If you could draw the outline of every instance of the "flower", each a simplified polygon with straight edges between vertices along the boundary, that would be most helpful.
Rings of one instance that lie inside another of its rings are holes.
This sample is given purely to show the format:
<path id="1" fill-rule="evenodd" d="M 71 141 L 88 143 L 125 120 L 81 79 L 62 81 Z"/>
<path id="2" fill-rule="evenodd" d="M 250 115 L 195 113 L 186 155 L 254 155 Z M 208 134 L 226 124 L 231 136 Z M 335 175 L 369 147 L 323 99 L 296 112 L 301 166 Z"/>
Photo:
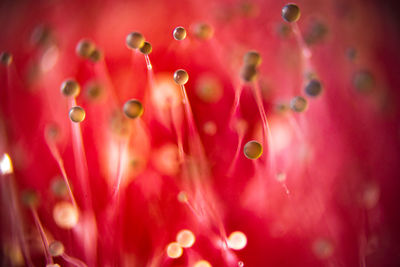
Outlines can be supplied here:
<path id="1" fill-rule="evenodd" d="M 0 165 L 2 197 L 2 251 L 5 264 L 16 266 L 166 266 L 387 266 L 398 263 L 396 193 L 399 152 L 397 95 L 394 88 L 399 79 L 394 67 L 398 65 L 396 30 L 386 13 L 376 11 L 377 3 L 356 1 L 301 1 L 289 4 L 277 1 L 151 1 L 132 2 L 116 1 L 45 1 L 5 3 L 0 8 L 3 33 L 1 37 L 1 114 Z"/>

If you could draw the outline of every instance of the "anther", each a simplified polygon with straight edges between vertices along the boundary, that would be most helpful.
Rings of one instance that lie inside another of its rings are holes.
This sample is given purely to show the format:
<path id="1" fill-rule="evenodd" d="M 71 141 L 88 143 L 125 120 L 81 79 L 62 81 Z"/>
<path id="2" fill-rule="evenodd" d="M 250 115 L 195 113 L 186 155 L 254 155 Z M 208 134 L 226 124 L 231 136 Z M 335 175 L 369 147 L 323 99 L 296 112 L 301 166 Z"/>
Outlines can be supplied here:
<path id="1" fill-rule="evenodd" d="M 55 240 L 49 244 L 49 252 L 53 257 L 62 256 L 60 255 L 64 254 L 64 245 L 59 241 Z"/>
<path id="2" fill-rule="evenodd" d="M 53 218 L 55 222 L 60 228 L 69 229 L 73 228 L 78 222 L 79 218 L 79 212 L 76 207 L 71 204 L 70 202 L 63 201 L 56 204 L 53 209 Z"/>
<path id="3" fill-rule="evenodd" d="M 74 106 L 76 107 L 72 107 L 69 112 L 69 116 L 72 122 L 78 123 L 82 122 L 85 118 L 86 114 L 84 109 L 83 108 L 79 106 Z"/>
<path id="4" fill-rule="evenodd" d="M 354 48 L 352 47 L 350 47 L 346 49 L 345 53 L 347 58 L 351 61 L 355 60 L 355 59 L 357 56 L 357 50 Z"/>
<path id="5" fill-rule="evenodd" d="M 40 45 L 44 46 L 49 44 L 52 39 L 52 32 L 50 28 L 48 26 L 44 25 L 41 24 L 41 25 L 36 26 L 32 33 L 31 38 L 31 40 L 32 44 L 36 45 Z"/>
<path id="6" fill-rule="evenodd" d="M 243 232 L 237 231 L 233 232 L 232 232 L 228 238 L 228 245 L 231 249 L 236 250 L 240 250 L 244 248 L 247 244 L 247 239 L 246 235 Z"/>
<path id="7" fill-rule="evenodd" d="M 171 242 L 167 247 L 167 253 L 168 257 L 173 258 L 178 258 L 182 255 L 183 251 L 182 247 L 176 242 Z"/>
<path id="8" fill-rule="evenodd" d="M 252 66 L 257 67 L 261 64 L 262 60 L 260 54 L 256 51 L 248 51 L 244 56 L 243 61 L 245 66 Z"/>
<path id="9" fill-rule="evenodd" d="M 58 125 L 54 124 L 48 124 L 46 127 L 45 131 L 46 137 L 50 138 L 52 140 L 57 140 L 60 136 L 60 129 Z"/>
<path id="10" fill-rule="evenodd" d="M 276 178 L 276 179 L 278 182 L 282 182 L 286 181 L 286 173 L 277 173 Z"/>
<path id="11" fill-rule="evenodd" d="M 261 156 L 263 152 L 263 148 L 261 144 L 259 142 L 255 141 L 248 141 L 244 147 L 244 155 L 249 159 L 257 159 Z"/>
<path id="12" fill-rule="evenodd" d="M 215 103 L 219 101 L 222 97 L 223 95 L 223 88 L 220 81 L 217 78 L 213 76 L 204 75 L 196 80 L 196 92 L 198 97 L 205 102 L 210 103 Z"/>
<path id="13" fill-rule="evenodd" d="M 56 195 L 58 197 L 62 197 L 60 198 L 67 196 L 68 192 L 68 188 L 67 185 L 64 180 L 60 177 L 55 177 L 51 183 L 51 190 L 55 196 Z"/>
<path id="14" fill-rule="evenodd" d="M 282 23 L 277 26 L 277 32 L 279 36 L 283 38 L 287 38 L 291 33 L 292 31 L 289 25 L 285 24 L 286 23 Z"/>
<path id="15" fill-rule="evenodd" d="M 187 35 L 187 33 L 185 29 L 186 28 L 184 28 L 180 26 L 174 29 L 173 34 L 174 39 L 180 41 L 185 39 Z"/>
<path id="16" fill-rule="evenodd" d="M 251 82 L 256 80 L 257 78 L 258 72 L 255 66 L 251 65 L 246 65 L 242 67 L 241 74 L 241 78 L 246 82 Z"/>
<path id="17" fill-rule="evenodd" d="M 139 48 L 139 50 L 142 54 L 147 55 L 151 53 L 152 51 L 152 45 L 148 42 L 144 42 L 143 46 Z"/>
<path id="18" fill-rule="evenodd" d="M 192 247 L 195 242 L 196 239 L 195 236 L 192 231 L 188 230 L 181 230 L 177 235 L 176 240 L 179 245 L 184 248 L 187 248 Z"/>
<path id="19" fill-rule="evenodd" d="M 296 22 L 300 17 L 301 13 L 299 7 L 295 4 L 291 3 L 286 5 L 282 8 L 282 18 L 286 21 L 291 23 L 292 22 Z"/>
<path id="20" fill-rule="evenodd" d="M 304 90 L 307 95 L 311 97 L 315 97 L 319 96 L 322 91 L 322 87 L 321 83 L 317 80 L 316 79 L 312 79 L 307 85 Z"/>
<path id="21" fill-rule="evenodd" d="M 329 239 L 323 238 L 319 238 L 313 242 L 312 249 L 314 253 L 317 257 L 321 259 L 326 259 L 333 255 L 334 250 L 334 247 L 332 243 Z"/>
<path id="22" fill-rule="evenodd" d="M 187 83 L 189 79 L 189 75 L 188 74 L 185 70 L 181 69 L 175 71 L 174 76 L 174 81 L 179 85 L 183 85 Z"/>
<path id="23" fill-rule="evenodd" d="M 365 92 L 369 91 L 374 88 L 375 82 L 373 75 L 370 72 L 366 70 L 363 70 L 358 72 L 354 75 L 353 82 L 353 83 L 357 90 L 361 92 Z"/>
<path id="24" fill-rule="evenodd" d="M 188 197 L 186 192 L 184 191 L 182 191 L 178 193 L 177 198 L 179 202 L 183 203 L 187 203 L 188 201 Z"/>
<path id="25" fill-rule="evenodd" d="M 68 79 L 63 82 L 60 89 L 61 89 L 62 94 L 68 97 L 76 97 L 79 95 L 80 91 L 80 86 L 77 81 L 76 81 L 72 79 Z"/>
<path id="26" fill-rule="evenodd" d="M 96 48 L 97 49 L 95 49 L 90 53 L 89 58 L 91 61 L 95 63 L 98 62 L 103 59 L 103 54 L 100 50 Z"/>
<path id="27" fill-rule="evenodd" d="M 145 40 L 144 36 L 140 33 L 136 32 L 131 32 L 133 33 L 128 34 L 126 38 L 126 43 L 128 47 L 128 48 L 132 49 L 136 49 L 140 48 L 144 45 L 145 41 Z"/>
<path id="28" fill-rule="evenodd" d="M 38 206 L 39 202 L 39 197 L 37 193 L 33 190 L 26 190 L 22 192 L 22 202 L 25 206 L 35 208 Z"/>
<path id="29" fill-rule="evenodd" d="M 293 98 L 290 103 L 290 107 L 293 111 L 298 112 L 303 112 L 307 109 L 308 105 L 307 101 L 304 97 L 298 96 L 297 96 Z"/>
<path id="30" fill-rule="evenodd" d="M 194 33 L 197 38 L 201 40 L 208 40 L 211 38 L 212 38 L 214 31 L 211 25 L 210 25 L 206 23 L 199 23 L 194 26 Z"/>
<path id="31" fill-rule="evenodd" d="M 95 100 L 100 98 L 104 90 L 103 89 L 102 85 L 96 82 L 90 82 L 86 87 L 86 97 L 91 100 Z"/>
<path id="32" fill-rule="evenodd" d="M 319 21 L 313 21 L 311 25 L 310 25 L 305 37 L 305 41 L 308 45 L 312 45 L 317 43 L 323 41 L 326 36 L 328 32 L 328 30 L 327 26 L 323 23 Z"/>
<path id="33" fill-rule="evenodd" d="M 282 114 L 289 110 L 289 106 L 287 104 L 283 103 L 278 103 L 275 107 L 275 111 L 280 114 Z"/>
<path id="34" fill-rule="evenodd" d="M 212 266 L 208 261 L 204 260 L 201 260 L 197 261 L 194 265 L 194 267 L 212 267 Z"/>
<path id="35" fill-rule="evenodd" d="M 0 162 L 0 174 L 5 175 L 13 173 L 13 165 L 10 156 L 6 153 L 1 157 Z"/>
<path id="36" fill-rule="evenodd" d="M 0 60 L 1 64 L 5 66 L 9 66 L 12 62 L 13 61 L 13 57 L 11 53 L 7 52 L 2 52 L 0 55 Z"/>
<path id="37" fill-rule="evenodd" d="M 133 99 L 129 100 L 124 104 L 123 110 L 125 114 L 128 118 L 134 119 L 139 117 L 143 115 L 144 109 L 142 104 L 139 100 Z"/>
<path id="38" fill-rule="evenodd" d="M 76 47 L 76 51 L 77 55 L 83 58 L 89 58 L 92 53 L 96 48 L 94 43 L 91 41 L 87 39 L 81 39 L 83 40 L 79 41 Z"/>

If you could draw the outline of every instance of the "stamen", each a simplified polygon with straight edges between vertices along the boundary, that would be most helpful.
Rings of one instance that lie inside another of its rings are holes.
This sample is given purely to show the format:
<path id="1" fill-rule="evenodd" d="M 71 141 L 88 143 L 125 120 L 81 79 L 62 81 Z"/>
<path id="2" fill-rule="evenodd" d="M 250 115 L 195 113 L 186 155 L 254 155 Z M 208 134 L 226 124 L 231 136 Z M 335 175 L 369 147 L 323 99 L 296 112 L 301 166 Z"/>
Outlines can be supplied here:
<path id="1" fill-rule="evenodd" d="M 79 106 L 74 106 L 76 107 L 72 107 L 69 112 L 69 116 L 72 122 L 77 123 L 78 123 L 82 122 L 85 118 L 86 114 L 84 109 L 83 108 Z"/>
<path id="2" fill-rule="evenodd" d="M 300 113 L 306 111 L 306 110 L 308 106 L 307 100 L 303 97 L 299 96 L 297 96 L 293 98 L 290 103 L 290 106 L 293 111 Z"/>
<path id="3" fill-rule="evenodd" d="M 187 83 L 189 79 L 189 75 L 188 74 L 185 70 L 181 69 L 175 71 L 174 76 L 174 81 L 179 85 L 183 85 Z"/>
<path id="4" fill-rule="evenodd" d="M 247 238 L 245 234 L 239 231 L 235 231 L 230 234 L 227 241 L 229 248 L 233 249 L 234 250 L 240 250 L 244 248 L 247 244 Z"/>
<path id="5" fill-rule="evenodd" d="M 52 155 L 56 161 L 58 165 L 62 175 L 65 184 L 72 202 L 75 207 L 77 208 L 77 206 L 74 195 L 73 195 L 72 191 L 66 171 L 64 165 L 64 163 L 61 157 L 57 147 L 55 143 L 54 144 L 53 128 L 49 128 L 45 130 L 45 139 L 46 143 L 49 148 Z M 54 184 L 53 182 L 52 187 L 53 189 L 53 185 Z"/>
<path id="6" fill-rule="evenodd" d="M 91 52 L 89 56 L 89 59 L 94 63 L 98 62 L 104 58 L 103 52 L 96 48 L 96 49 Z"/>
<path id="7" fill-rule="evenodd" d="M 263 150 L 262 146 L 259 142 L 255 141 L 249 141 L 244 147 L 244 155 L 249 159 L 258 159 L 262 154 Z"/>
<path id="8" fill-rule="evenodd" d="M 212 266 L 208 261 L 204 260 L 199 260 L 201 261 L 197 261 L 194 265 L 194 267 L 212 267 Z"/>
<path id="9" fill-rule="evenodd" d="M 133 99 L 129 100 L 124 104 L 123 110 L 126 116 L 131 119 L 135 119 L 141 117 L 144 111 L 142 103 L 139 100 Z"/>
<path id="10" fill-rule="evenodd" d="M 56 241 L 52 241 L 49 245 L 49 253 L 54 257 L 55 257 L 59 256 L 63 254 L 65 250 L 64 246 L 60 241 L 54 240 Z"/>
<path id="11" fill-rule="evenodd" d="M 207 40 L 211 39 L 214 33 L 214 30 L 212 26 L 206 23 L 199 23 L 195 25 L 194 26 L 194 35 L 200 40 Z"/>
<path id="12" fill-rule="evenodd" d="M 142 54 L 147 55 L 151 53 L 152 51 L 152 45 L 148 42 L 144 42 L 143 46 L 142 44 L 142 47 L 139 48 L 139 50 Z"/>
<path id="13" fill-rule="evenodd" d="M 87 267 L 87 265 L 82 261 L 74 257 L 70 256 L 65 253 L 64 252 L 61 256 L 65 261 L 77 267 Z"/>
<path id="14" fill-rule="evenodd" d="M 291 3 L 286 5 L 282 8 L 282 18 L 286 21 L 290 23 L 298 21 L 298 18 L 299 20 L 301 14 L 300 9 L 296 4 Z"/>
<path id="15" fill-rule="evenodd" d="M 33 206 L 30 207 L 30 208 L 37 228 L 39 232 L 43 243 L 45 255 L 47 263 L 48 264 L 54 264 L 53 259 L 49 251 L 49 243 L 40 220 L 35 207 Z"/>
<path id="16" fill-rule="evenodd" d="M 16 190 L 14 182 L 13 169 L 12 161 L 6 152 L 0 160 L 0 173 L 2 176 L 0 180 L 2 193 L 2 197 L 4 197 L 4 203 L 10 203 L 4 207 L 8 210 L 10 215 L 10 219 L 11 227 L 12 234 L 16 235 L 18 242 L 21 248 L 25 263 L 30 267 L 34 266 L 32 262 L 25 236 L 22 224 L 21 225 L 22 220 L 19 208 L 17 205 Z"/>
<path id="17" fill-rule="evenodd" d="M 11 53 L 7 52 L 2 52 L 0 55 L 0 63 L 5 66 L 7 67 L 8 66 L 12 63 L 13 59 L 13 57 Z"/>
<path id="18" fill-rule="evenodd" d="M 173 259 L 178 258 L 183 254 L 183 250 L 181 246 L 176 242 L 169 243 L 166 249 L 168 257 L 173 258 Z"/>
<path id="19" fill-rule="evenodd" d="M 307 85 L 304 90 L 307 95 L 311 97 L 316 97 L 320 95 L 322 91 L 322 85 L 319 80 L 313 79 L 307 84 Z"/>
<path id="20" fill-rule="evenodd" d="M 247 127 L 247 122 L 243 120 L 239 120 L 237 121 L 236 121 L 234 129 L 235 129 L 238 135 L 238 142 L 235 154 L 231 165 L 228 171 L 228 175 L 230 176 L 234 170 L 234 168 L 238 159 L 243 141 L 244 136 L 246 132 L 248 125 Z"/>
<path id="21" fill-rule="evenodd" d="M 196 239 L 195 236 L 192 231 L 188 230 L 182 230 L 177 234 L 176 239 L 177 243 L 182 247 L 184 248 L 188 248 L 192 247 L 195 242 Z"/>
<path id="22" fill-rule="evenodd" d="M 66 79 L 62 84 L 60 89 L 61 89 L 62 94 L 66 96 L 67 97 L 76 97 L 79 95 L 80 91 L 80 85 L 73 79 Z"/>
<path id="23" fill-rule="evenodd" d="M 185 28 L 184 28 L 180 26 L 174 29 L 173 34 L 174 39 L 180 41 L 185 39 L 187 34 Z"/>
<path id="24" fill-rule="evenodd" d="M 56 204 L 53 209 L 53 218 L 55 222 L 60 228 L 67 229 L 71 229 L 71 228 L 75 227 L 78 222 L 79 218 L 79 212 L 77 208 L 73 205 L 70 203 L 65 201 L 61 201 Z"/>
<path id="25" fill-rule="evenodd" d="M 80 57 L 88 59 L 93 52 L 96 48 L 95 44 L 90 40 L 86 39 L 83 39 L 77 44 L 76 49 L 76 54 Z"/>
<path id="26" fill-rule="evenodd" d="M 0 162 L 0 172 L 2 175 L 11 174 L 13 173 L 13 166 L 10 158 L 8 154 L 6 152 L 1 159 Z"/>
<path id="27" fill-rule="evenodd" d="M 249 51 L 244 55 L 243 62 L 245 66 L 252 66 L 257 67 L 262 63 L 262 59 L 259 53 L 260 52 L 254 51 Z"/>
<path id="28" fill-rule="evenodd" d="M 126 43 L 128 47 L 128 48 L 133 49 L 138 49 L 142 47 L 144 45 L 145 39 L 141 33 L 135 32 L 131 32 L 133 33 L 128 34 L 126 38 Z"/>

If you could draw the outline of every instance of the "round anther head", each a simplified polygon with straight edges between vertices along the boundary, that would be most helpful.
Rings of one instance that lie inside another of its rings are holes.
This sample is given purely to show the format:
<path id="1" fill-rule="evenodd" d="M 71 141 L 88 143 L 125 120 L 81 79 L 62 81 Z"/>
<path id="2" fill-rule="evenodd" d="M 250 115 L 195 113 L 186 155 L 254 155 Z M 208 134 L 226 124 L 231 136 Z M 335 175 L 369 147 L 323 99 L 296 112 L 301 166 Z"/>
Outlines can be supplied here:
<path id="1" fill-rule="evenodd" d="M 243 81 L 247 82 L 251 82 L 256 80 L 257 78 L 258 72 L 255 66 L 253 65 L 246 65 L 242 67 L 241 73 L 241 77 Z"/>
<path id="2" fill-rule="evenodd" d="M 179 245 L 184 248 L 187 248 L 192 247 L 195 242 L 195 238 L 196 239 L 192 231 L 188 230 L 184 229 L 186 230 L 181 230 L 177 235 L 176 240 Z"/>
<path id="3" fill-rule="evenodd" d="M 141 48 L 144 44 L 145 40 L 144 36 L 140 33 L 136 32 L 131 32 L 133 33 L 128 34 L 126 38 L 126 43 L 128 47 L 128 48 L 133 49 L 137 49 Z"/>
<path id="4" fill-rule="evenodd" d="M 55 240 L 49 244 L 49 253 L 54 257 L 61 256 L 64 252 L 64 248 L 63 244 L 59 241 Z"/>
<path id="5" fill-rule="evenodd" d="M 263 148 L 262 145 L 258 142 L 253 140 L 246 143 L 246 144 L 244 147 L 244 155 L 249 159 L 253 159 L 253 160 L 257 159 L 261 156 L 263 152 Z"/>
<path id="6" fill-rule="evenodd" d="M 175 71 L 174 76 L 174 81 L 179 85 L 183 85 L 187 83 L 189 79 L 189 75 L 188 74 L 185 70 L 181 69 Z"/>
<path id="7" fill-rule="evenodd" d="M 300 9 L 296 4 L 291 3 L 286 5 L 282 8 L 282 18 L 286 21 L 292 23 L 290 22 L 295 22 L 299 19 L 301 14 Z"/>
<path id="8" fill-rule="evenodd" d="M 44 46 L 49 44 L 52 40 L 52 30 L 46 25 L 41 24 L 37 26 L 36 26 L 33 31 L 31 36 L 31 40 L 32 44 L 36 45 L 40 45 Z"/>
<path id="9" fill-rule="evenodd" d="M 39 204 L 39 197 L 36 191 L 28 189 L 28 190 L 23 191 L 21 196 L 22 198 L 22 202 L 25 206 L 30 207 L 37 207 Z"/>
<path id="10" fill-rule="evenodd" d="M 147 55 L 151 53 L 152 51 L 152 45 L 148 42 L 144 42 L 143 46 L 140 48 L 139 49 L 139 50 L 142 54 Z"/>
<path id="11" fill-rule="evenodd" d="M 257 67 L 261 64 L 262 60 L 260 54 L 256 51 L 248 51 L 244 56 L 243 61 L 245 66 L 252 66 Z"/>
<path id="12" fill-rule="evenodd" d="M 62 83 L 61 88 L 60 88 L 63 95 L 69 97 L 75 97 L 79 95 L 80 91 L 80 86 L 77 81 L 76 81 L 72 79 L 67 79 L 69 80 L 66 80 Z"/>
<path id="13" fill-rule="evenodd" d="M 89 58 L 92 53 L 96 48 L 94 43 L 91 41 L 87 39 L 83 39 L 79 41 L 76 47 L 76 54 L 80 57 L 85 58 Z"/>
<path id="14" fill-rule="evenodd" d="M 314 79 L 312 79 L 307 85 L 304 90 L 307 95 L 311 97 L 316 97 L 320 95 L 322 91 L 322 85 L 318 80 Z"/>
<path id="15" fill-rule="evenodd" d="M 247 244 L 247 239 L 246 235 L 242 232 L 238 231 L 235 231 L 229 235 L 227 242 L 229 247 L 234 250 L 240 250 L 244 248 Z"/>
<path id="16" fill-rule="evenodd" d="M 307 101 L 304 97 L 298 96 L 297 96 L 293 98 L 290 103 L 290 107 L 293 111 L 298 112 L 303 112 L 307 109 L 308 105 Z"/>
<path id="17" fill-rule="evenodd" d="M 176 242 L 169 243 L 166 249 L 167 254 L 169 258 L 173 258 L 174 259 L 178 258 L 182 255 L 183 251 L 182 247 Z"/>
<path id="18" fill-rule="evenodd" d="M 143 115 L 144 109 L 142 104 L 139 100 L 133 99 L 131 99 L 124 104 L 123 110 L 125 114 L 128 118 L 134 119 L 139 117 Z"/>
<path id="19" fill-rule="evenodd" d="M 103 59 L 103 54 L 100 50 L 96 49 L 92 51 L 89 57 L 90 61 L 94 62 L 94 63 L 98 62 Z"/>
<path id="20" fill-rule="evenodd" d="M 69 202 L 63 201 L 56 203 L 54 207 L 53 208 L 53 218 L 55 222 L 60 228 L 67 229 L 71 229 L 76 226 L 79 220 L 79 213 L 78 209 Z"/>
<path id="21" fill-rule="evenodd" d="M 207 40 L 211 39 L 214 33 L 214 30 L 212 26 L 206 23 L 199 23 L 195 25 L 194 29 L 194 33 L 197 38 L 201 40 Z"/>
<path id="22" fill-rule="evenodd" d="M 353 77 L 353 83 L 357 91 L 362 92 L 367 92 L 373 89 L 375 85 L 375 81 L 374 77 L 371 72 L 370 72 L 367 70 L 362 70 L 355 73 L 355 75 Z"/>
<path id="23" fill-rule="evenodd" d="M 180 41 L 180 40 L 184 40 L 186 38 L 187 34 L 186 29 L 180 26 L 174 29 L 173 34 L 174 39 Z"/>
<path id="24" fill-rule="evenodd" d="M 2 52 L 0 55 L 0 63 L 5 66 L 9 66 L 12 62 L 13 61 L 13 57 L 11 53 L 7 52 Z"/>
<path id="25" fill-rule="evenodd" d="M 85 111 L 82 107 L 78 106 L 74 106 L 76 107 L 72 107 L 69 112 L 69 116 L 72 122 L 78 123 L 82 122 L 85 118 L 86 114 L 85 115 Z"/>
<path id="26" fill-rule="evenodd" d="M 102 85 L 96 82 L 90 82 L 86 87 L 86 97 L 90 100 L 95 100 L 99 99 L 102 95 L 104 90 Z"/>
<path id="27" fill-rule="evenodd" d="M 65 197 L 68 193 L 68 189 L 67 185 L 64 180 L 60 177 L 57 177 L 52 181 L 51 186 L 51 190 L 54 195 L 61 198 Z"/>
<path id="28" fill-rule="evenodd" d="M 212 266 L 208 261 L 204 260 L 200 260 L 196 262 L 193 267 L 212 267 Z"/>

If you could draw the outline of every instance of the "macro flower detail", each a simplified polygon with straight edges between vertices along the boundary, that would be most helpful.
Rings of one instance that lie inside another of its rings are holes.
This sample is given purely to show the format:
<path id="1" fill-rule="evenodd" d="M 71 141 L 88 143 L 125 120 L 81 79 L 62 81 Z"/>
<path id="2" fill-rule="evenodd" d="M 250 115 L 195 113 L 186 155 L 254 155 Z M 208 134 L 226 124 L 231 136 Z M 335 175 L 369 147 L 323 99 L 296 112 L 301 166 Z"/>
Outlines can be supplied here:
<path id="1" fill-rule="evenodd" d="M 397 88 L 399 84 L 398 25 L 389 2 L 349 0 L 300 0 L 294 3 L 270 0 L 136 1 L 67 1 L 40 0 L 36 1 L 6 1 L 0 4 L 0 20 L 4 28 L 0 40 L 0 110 L 1 266 L 78 266 L 136 266 L 140 267 L 177 266 L 203 267 L 302 266 L 396 266 L 400 264 L 398 196 L 398 164 L 400 157 L 400 130 Z"/>

